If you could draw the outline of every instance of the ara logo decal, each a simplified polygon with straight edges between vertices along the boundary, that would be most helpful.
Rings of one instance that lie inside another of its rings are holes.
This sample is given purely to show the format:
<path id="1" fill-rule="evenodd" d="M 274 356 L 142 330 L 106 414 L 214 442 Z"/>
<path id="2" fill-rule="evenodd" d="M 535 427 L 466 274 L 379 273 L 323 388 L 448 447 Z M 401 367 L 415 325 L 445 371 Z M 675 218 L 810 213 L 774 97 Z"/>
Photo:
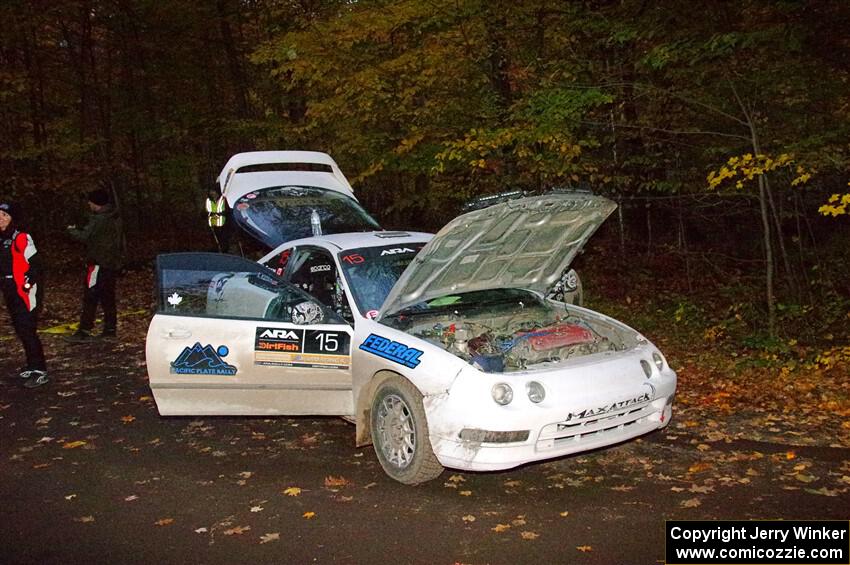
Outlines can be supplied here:
<path id="1" fill-rule="evenodd" d="M 419 350 L 374 334 L 370 334 L 359 347 L 360 349 L 402 365 L 412 368 L 416 368 L 420 363 L 420 358 L 424 351 Z"/>
<path id="2" fill-rule="evenodd" d="M 259 337 L 264 338 L 280 339 L 289 340 L 296 340 L 300 341 L 300 337 L 299 333 L 293 330 L 281 329 L 269 329 L 271 328 L 263 330 Z"/>
<path id="3" fill-rule="evenodd" d="M 381 252 L 381 256 L 392 255 L 403 253 L 414 253 L 416 250 L 406 247 L 396 248 L 386 249 Z"/>
<path id="4" fill-rule="evenodd" d="M 184 348 L 178 357 L 170 365 L 170 372 L 174 374 L 224 375 L 231 376 L 237 374 L 237 368 L 233 365 L 226 363 L 222 358 L 229 354 L 229 348 L 224 344 L 215 349 L 210 345 L 203 346 L 197 341 L 193 346 Z"/>

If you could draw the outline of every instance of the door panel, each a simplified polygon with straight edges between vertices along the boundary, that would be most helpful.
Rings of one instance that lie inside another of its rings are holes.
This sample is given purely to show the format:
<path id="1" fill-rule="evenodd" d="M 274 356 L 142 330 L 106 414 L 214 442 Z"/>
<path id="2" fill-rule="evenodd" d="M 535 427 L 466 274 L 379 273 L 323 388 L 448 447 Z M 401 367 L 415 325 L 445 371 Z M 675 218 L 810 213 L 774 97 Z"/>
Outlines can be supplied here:
<path id="1" fill-rule="evenodd" d="M 151 387 L 161 414 L 235 415 L 320 414 L 348 415 L 352 413 L 350 351 L 352 330 L 308 295 L 280 280 L 260 265 L 237 257 L 208 254 L 178 254 L 158 257 L 159 306 L 148 330 L 147 359 Z"/>

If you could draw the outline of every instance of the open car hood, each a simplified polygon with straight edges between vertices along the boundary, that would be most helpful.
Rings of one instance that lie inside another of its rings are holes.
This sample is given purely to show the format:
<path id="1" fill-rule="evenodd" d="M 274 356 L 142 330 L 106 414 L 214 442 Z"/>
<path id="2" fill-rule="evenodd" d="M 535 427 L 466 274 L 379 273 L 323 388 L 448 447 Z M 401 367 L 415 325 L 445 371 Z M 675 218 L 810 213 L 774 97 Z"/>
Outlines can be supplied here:
<path id="1" fill-rule="evenodd" d="M 318 218 L 321 234 L 341 233 L 378 230 L 380 226 L 359 204 L 347 180 L 333 159 L 325 153 L 305 151 L 264 151 L 237 154 L 230 158 L 217 180 L 232 212 L 232 218 L 239 227 L 266 246 L 273 248 L 285 242 L 316 235 L 313 219 Z"/>
<path id="2" fill-rule="evenodd" d="M 418 303 L 454 294 L 500 288 L 521 288 L 545 293 L 561 276 L 590 237 L 616 207 L 615 203 L 601 196 L 585 193 L 556 193 L 548 195 L 518 199 L 459 216 L 444 227 L 420 252 L 397 281 L 381 308 L 380 319 Z"/>

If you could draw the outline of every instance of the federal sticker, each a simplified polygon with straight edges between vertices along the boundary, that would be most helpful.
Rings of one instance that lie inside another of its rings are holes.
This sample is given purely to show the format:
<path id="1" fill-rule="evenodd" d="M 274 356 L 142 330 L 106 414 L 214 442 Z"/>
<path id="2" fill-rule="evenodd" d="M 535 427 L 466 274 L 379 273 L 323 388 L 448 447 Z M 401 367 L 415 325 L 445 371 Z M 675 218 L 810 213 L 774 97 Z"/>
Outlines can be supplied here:
<path id="1" fill-rule="evenodd" d="M 350 365 L 350 335 L 343 331 L 321 330 L 307 330 L 295 328 L 280 328 L 256 327 L 254 360 L 256 365 L 320 368 L 347 369 Z"/>
<path id="2" fill-rule="evenodd" d="M 409 347 L 399 342 L 393 341 L 375 334 L 370 334 L 358 348 L 410 368 L 416 368 L 420 363 L 420 358 L 424 351 Z"/>

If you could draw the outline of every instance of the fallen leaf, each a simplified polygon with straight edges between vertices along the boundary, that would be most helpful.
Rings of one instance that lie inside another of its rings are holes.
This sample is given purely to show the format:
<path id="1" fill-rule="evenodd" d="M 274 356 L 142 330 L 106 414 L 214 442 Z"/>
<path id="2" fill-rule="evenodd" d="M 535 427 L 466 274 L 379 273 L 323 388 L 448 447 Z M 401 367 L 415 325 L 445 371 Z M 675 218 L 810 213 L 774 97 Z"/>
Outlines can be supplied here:
<path id="1" fill-rule="evenodd" d="M 131 415 L 126 415 L 128 416 L 123 416 L 121 419 L 125 424 L 133 422 L 136 418 L 135 417 Z"/>
<path id="2" fill-rule="evenodd" d="M 592 551 L 592 546 L 586 545 L 581 545 L 583 546 L 578 546 L 575 548 L 579 551 L 584 552 L 588 552 Z"/>
<path id="3" fill-rule="evenodd" d="M 786 452 L 785 456 L 787 460 L 792 460 L 796 458 L 796 453 L 792 450 L 790 450 Z"/>
<path id="4" fill-rule="evenodd" d="M 260 537 L 260 544 L 264 544 L 273 541 L 279 541 L 280 537 L 280 533 L 266 533 Z"/>
<path id="5" fill-rule="evenodd" d="M 45 417 L 37 420 L 35 421 L 36 425 L 45 425 L 49 423 L 52 419 L 52 417 Z"/>
<path id="6" fill-rule="evenodd" d="M 303 513 L 302 517 L 306 519 L 311 519 L 315 517 L 317 513 L 310 511 Z"/>
<path id="7" fill-rule="evenodd" d="M 208 530 L 206 527 L 202 527 L 194 530 L 194 532 L 199 534 L 208 532 Z"/>
<path id="8" fill-rule="evenodd" d="M 539 537 L 539 534 L 529 531 L 522 531 L 521 534 L 522 539 L 527 540 L 533 540 Z"/>
<path id="9" fill-rule="evenodd" d="M 324 486 L 330 488 L 334 488 L 343 487 L 351 483 L 350 481 L 341 476 L 340 477 L 328 476 L 324 480 Z"/>
<path id="10" fill-rule="evenodd" d="M 472 495 L 472 491 L 466 490 L 462 491 L 461 490 L 458 494 L 462 496 L 470 496 Z"/>
<path id="11" fill-rule="evenodd" d="M 63 445 L 63 449 L 72 449 L 86 445 L 87 443 L 86 441 L 78 440 L 79 441 L 68 442 Z"/>
<path id="12" fill-rule="evenodd" d="M 94 522 L 95 520 L 93 516 L 89 515 L 88 516 L 84 516 L 76 518 L 74 518 L 74 521 L 83 523 L 87 523 Z"/>
<path id="13" fill-rule="evenodd" d="M 466 480 L 463 476 L 459 475 L 456 474 L 449 477 L 448 481 L 454 483 L 458 483 L 465 482 Z"/>
<path id="14" fill-rule="evenodd" d="M 302 490 L 301 488 L 297 487 L 287 487 L 282 493 L 289 496 L 299 496 Z"/>
<path id="15" fill-rule="evenodd" d="M 253 513 L 261 512 L 264 508 L 261 506 L 254 506 L 250 508 L 250 511 Z"/>
<path id="16" fill-rule="evenodd" d="M 137 500 L 139 497 L 136 495 L 131 495 L 124 498 L 124 501 L 130 502 L 131 501 Z"/>
<path id="17" fill-rule="evenodd" d="M 521 481 L 517 480 L 511 480 L 503 482 L 503 486 L 504 486 L 508 488 L 512 488 L 522 485 Z"/>
<path id="18" fill-rule="evenodd" d="M 466 515 L 462 517 L 462 520 L 465 522 L 473 522 L 476 520 L 475 516 L 471 515 Z"/>
<path id="19" fill-rule="evenodd" d="M 251 526 L 236 526 L 238 527 L 231 528 L 223 531 L 222 533 L 229 536 L 234 535 L 241 535 L 245 532 L 251 530 Z"/>
<path id="20" fill-rule="evenodd" d="M 517 518 L 519 519 L 512 520 L 511 524 L 516 527 L 521 526 L 526 524 L 525 520 L 521 518 Z"/>
<path id="21" fill-rule="evenodd" d="M 494 527 L 490 529 L 493 531 L 499 533 L 511 528 L 512 527 L 508 524 L 498 524 Z"/>
<path id="22" fill-rule="evenodd" d="M 799 473 L 795 475 L 795 478 L 799 481 L 807 484 L 813 482 L 818 479 L 817 478 L 817 477 L 800 473 Z"/>
<path id="23" fill-rule="evenodd" d="M 158 526 L 163 526 L 172 524 L 175 520 L 172 518 L 162 518 L 153 523 Z"/>
<path id="24" fill-rule="evenodd" d="M 253 473 L 249 471 L 244 471 L 239 473 L 239 476 L 244 479 L 247 479 L 251 477 Z"/>
<path id="25" fill-rule="evenodd" d="M 632 486 L 625 485 L 621 485 L 619 486 L 611 487 L 611 490 L 622 492 L 627 492 L 632 490 L 636 487 Z"/>
<path id="26" fill-rule="evenodd" d="M 700 486 L 693 483 L 689 489 L 690 492 L 702 494 L 707 494 L 714 491 L 714 487 L 706 485 Z"/>
<path id="27" fill-rule="evenodd" d="M 840 491 L 828 489 L 827 487 L 823 487 L 819 489 L 811 489 L 807 488 L 803 490 L 808 493 L 831 497 L 837 497 Z"/>
<path id="28" fill-rule="evenodd" d="M 558 514 L 563 517 L 567 517 L 569 515 L 569 511 L 563 511 Z"/>
<path id="29" fill-rule="evenodd" d="M 690 466 L 688 470 L 689 473 L 696 473 L 710 469 L 712 466 L 711 464 L 702 462 L 698 462 Z"/>
<path id="30" fill-rule="evenodd" d="M 147 396 L 141 396 L 138 400 L 142 402 L 154 400 L 153 399 L 151 396 L 145 395 Z"/>
<path id="31" fill-rule="evenodd" d="M 63 497 L 67 500 L 72 500 L 72 499 L 77 497 L 77 494 L 70 494 Z"/>
<path id="32" fill-rule="evenodd" d="M 701 505 L 701 503 L 700 499 L 696 498 L 690 498 L 692 499 L 688 499 L 681 502 L 680 506 L 684 508 L 692 508 L 697 507 Z"/>

